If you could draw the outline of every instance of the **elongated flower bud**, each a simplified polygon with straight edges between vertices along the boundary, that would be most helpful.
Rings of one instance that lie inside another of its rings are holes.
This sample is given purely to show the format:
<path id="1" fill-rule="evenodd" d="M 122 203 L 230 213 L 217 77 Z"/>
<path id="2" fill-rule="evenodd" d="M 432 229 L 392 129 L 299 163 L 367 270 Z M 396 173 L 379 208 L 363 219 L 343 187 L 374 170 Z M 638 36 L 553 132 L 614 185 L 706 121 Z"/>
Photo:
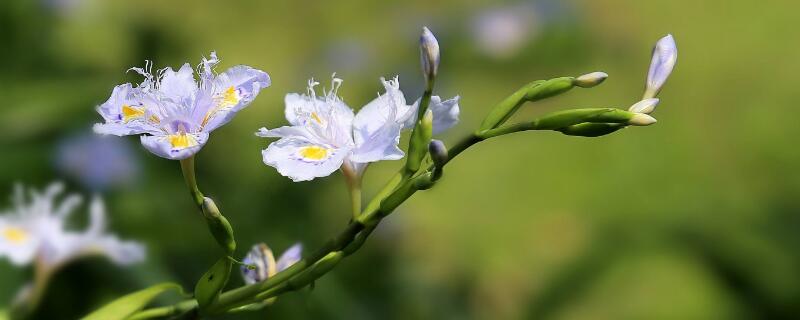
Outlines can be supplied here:
<path id="1" fill-rule="evenodd" d="M 659 98 L 652 98 L 648 99 L 645 99 L 638 102 L 631 106 L 628 111 L 636 113 L 648 114 L 652 113 L 659 102 Z"/>
<path id="2" fill-rule="evenodd" d="M 233 229 L 228 221 L 220 212 L 213 200 L 205 196 L 201 208 L 210 231 L 222 249 L 228 254 L 232 254 L 236 248 L 236 244 L 233 233 Z"/>
<path id="3" fill-rule="evenodd" d="M 656 119 L 649 115 L 640 113 L 636 113 L 628 122 L 629 125 L 638 126 L 647 126 L 656 123 L 657 121 Z"/>
<path id="4" fill-rule="evenodd" d="M 574 85 L 579 87 L 586 88 L 590 88 L 598 85 L 605 81 L 608 77 L 608 74 L 601 72 L 594 72 L 582 75 L 574 79 Z"/>
<path id="5" fill-rule="evenodd" d="M 677 57 L 677 49 L 676 44 L 672 35 L 667 35 L 659 40 L 656 44 L 653 51 L 653 55 L 647 79 L 646 88 L 644 96 L 644 99 L 656 97 L 661 90 L 662 87 L 670 75 L 676 63 Z"/>
<path id="6" fill-rule="evenodd" d="M 440 51 L 438 41 L 432 33 L 427 27 L 424 27 L 420 40 L 420 45 L 421 63 L 426 82 L 426 88 L 431 89 L 433 81 L 438 73 L 438 67 L 440 59 Z"/>

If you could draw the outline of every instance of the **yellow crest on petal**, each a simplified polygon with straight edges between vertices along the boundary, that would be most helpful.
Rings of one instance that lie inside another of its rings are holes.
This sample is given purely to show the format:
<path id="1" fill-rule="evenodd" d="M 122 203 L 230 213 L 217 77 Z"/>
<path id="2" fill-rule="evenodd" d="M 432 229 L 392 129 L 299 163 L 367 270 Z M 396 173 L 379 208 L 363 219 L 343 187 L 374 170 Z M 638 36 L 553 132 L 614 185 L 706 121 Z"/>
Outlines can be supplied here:
<path id="1" fill-rule="evenodd" d="M 0 232 L 0 237 L 14 244 L 19 244 L 25 241 L 29 236 L 26 231 L 19 228 L 12 227 L 8 227 Z"/>
<path id="2" fill-rule="evenodd" d="M 326 158 L 328 154 L 328 149 L 323 147 L 315 146 L 308 146 L 300 149 L 300 154 L 303 158 L 311 160 L 320 160 Z"/>

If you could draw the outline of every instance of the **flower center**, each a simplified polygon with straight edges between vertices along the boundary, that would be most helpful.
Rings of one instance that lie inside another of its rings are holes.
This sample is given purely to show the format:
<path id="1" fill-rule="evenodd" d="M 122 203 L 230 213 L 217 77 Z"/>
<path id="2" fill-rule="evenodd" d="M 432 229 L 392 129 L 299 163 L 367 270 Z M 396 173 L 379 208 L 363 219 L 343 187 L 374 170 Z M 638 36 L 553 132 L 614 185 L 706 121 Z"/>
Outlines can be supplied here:
<path id="1" fill-rule="evenodd" d="M 7 227 L 9 228 L 4 229 L 0 235 L 6 240 L 14 244 L 19 244 L 23 242 L 28 238 L 28 234 L 24 230 L 17 228 L 11 227 Z"/>
<path id="2" fill-rule="evenodd" d="M 182 133 L 167 136 L 172 147 L 176 149 L 181 149 L 190 147 L 196 145 L 197 143 L 193 136 Z"/>
<path id="3" fill-rule="evenodd" d="M 328 149 L 322 147 L 316 146 L 307 146 L 300 149 L 300 154 L 303 158 L 311 160 L 320 160 L 325 158 L 328 154 Z"/>

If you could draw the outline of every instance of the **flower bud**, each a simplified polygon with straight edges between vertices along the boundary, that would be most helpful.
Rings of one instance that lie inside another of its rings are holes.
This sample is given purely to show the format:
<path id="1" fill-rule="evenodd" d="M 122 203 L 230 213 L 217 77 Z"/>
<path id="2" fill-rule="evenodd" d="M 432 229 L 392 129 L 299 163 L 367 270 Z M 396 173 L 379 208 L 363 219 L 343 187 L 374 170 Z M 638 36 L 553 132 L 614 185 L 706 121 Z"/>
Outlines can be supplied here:
<path id="1" fill-rule="evenodd" d="M 653 98 L 660 92 L 662 87 L 671 73 L 676 63 L 677 57 L 677 49 L 676 44 L 672 35 L 667 35 L 658 41 L 653 50 L 653 54 L 651 63 L 648 74 L 644 98 Z"/>
<path id="2" fill-rule="evenodd" d="M 220 212 L 213 200 L 205 196 L 201 208 L 206 220 L 209 229 L 217 242 L 227 254 L 232 254 L 236 248 L 236 244 L 233 233 L 233 229 L 228 221 Z"/>
<path id="3" fill-rule="evenodd" d="M 426 87 L 431 90 L 433 81 L 437 74 L 440 57 L 440 51 L 438 41 L 432 33 L 427 27 L 424 27 L 420 40 L 420 50 L 422 67 L 426 82 Z"/>
<path id="4" fill-rule="evenodd" d="M 593 72 L 591 73 L 582 75 L 574 79 L 574 85 L 579 87 L 586 88 L 590 88 L 596 86 L 600 84 L 606 80 L 608 76 L 605 72 Z"/>
<path id="5" fill-rule="evenodd" d="M 645 99 L 638 102 L 631 106 L 628 111 L 636 113 L 649 114 L 653 112 L 655 108 L 658 104 L 660 100 L 657 98 L 648 98 L 650 99 Z"/>
<path id="6" fill-rule="evenodd" d="M 432 139 L 429 145 L 429 152 L 432 160 L 435 166 L 439 168 L 443 167 L 448 160 L 448 156 L 447 149 L 444 143 L 440 140 Z"/>
<path id="7" fill-rule="evenodd" d="M 641 113 L 637 113 L 633 115 L 633 116 L 628 122 L 629 125 L 638 126 L 647 126 L 653 124 L 657 122 L 657 120 L 651 116 Z"/>
<path id="8" fill-rule="evenodd" d="M 407 158 L 406 169 L 407 173 L 413 173 L 419 170 L 422 161 L 427 153 L 427 149 L 432 137 L 433 115 L 432 110 L 428 109 L 424 114 L 421 120 L 417 122 L 417 124 L 412 132 L 408 155 Z"/>

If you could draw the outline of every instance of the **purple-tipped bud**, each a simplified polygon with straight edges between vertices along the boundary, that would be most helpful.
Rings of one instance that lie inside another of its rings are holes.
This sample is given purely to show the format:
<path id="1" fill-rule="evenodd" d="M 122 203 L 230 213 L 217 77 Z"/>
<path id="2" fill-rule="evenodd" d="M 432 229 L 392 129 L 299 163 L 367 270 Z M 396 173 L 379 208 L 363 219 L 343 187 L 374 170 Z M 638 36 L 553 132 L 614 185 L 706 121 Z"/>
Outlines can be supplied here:
<path id="1" fill-rule="evenodd" d="M 440 59 L 440 51 L 438 41 L 432 33 L 427 27 L 424 27 L 420 40 L 420 45 L 421 63 L 427 86 L 429 89 L 438 71 L 438 67 Z"/>
<path id="2" fill-rule="evenodd" d="M 447 149 L 444 143 L 440 140 L 432 139 L 429 145 L 429 151 L 431 158 L 433 162 L 436 167 L 442 167 L 448 160 L 448 154 Z"/>
<path id="3" fill-rule="evenodd" d="M 644 98 L 654 98 L 660 92 L 662 87 L 670 75 L 676 63 L 677 57 L 677 49 L 676 44 L 672 35 L 667 35 L 659 40 L 656 44 L 653 51 L 653 55 L 648 75 Z"/>

